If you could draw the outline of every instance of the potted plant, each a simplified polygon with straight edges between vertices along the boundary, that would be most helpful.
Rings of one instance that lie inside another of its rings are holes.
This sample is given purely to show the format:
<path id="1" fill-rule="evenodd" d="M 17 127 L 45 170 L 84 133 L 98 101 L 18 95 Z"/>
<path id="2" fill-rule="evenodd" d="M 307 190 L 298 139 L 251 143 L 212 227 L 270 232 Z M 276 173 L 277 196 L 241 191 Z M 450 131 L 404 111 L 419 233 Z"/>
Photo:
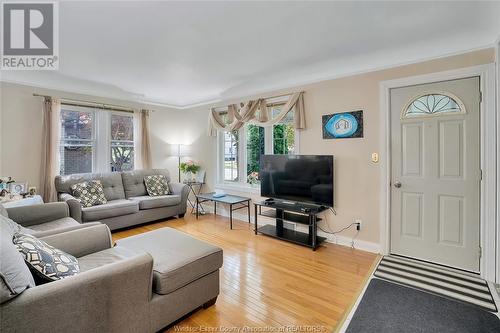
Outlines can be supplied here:
<path id="1" fill-rule="evenodd" d="M 193 161 L 191 160 L 187 160 L 189 161 L 183 162 L 180 165 L 180 169 L 185 175 L 186 182 L 187 181 L 193 181 L 197 172 L 199 171 L 201 167 Z"/>

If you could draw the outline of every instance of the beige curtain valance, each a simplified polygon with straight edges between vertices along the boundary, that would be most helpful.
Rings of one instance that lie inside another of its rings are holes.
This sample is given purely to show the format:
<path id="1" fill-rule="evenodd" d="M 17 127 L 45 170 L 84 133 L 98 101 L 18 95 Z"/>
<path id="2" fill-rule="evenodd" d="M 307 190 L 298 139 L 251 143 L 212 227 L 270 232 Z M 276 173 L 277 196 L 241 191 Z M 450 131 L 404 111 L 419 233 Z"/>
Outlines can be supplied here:
<path id="1" fill-rule="evenodd" d="M 275 125 L 284 119 L 289 112 L 294 111 L 295 129 L 305 129 L 305 117 L 304 102 L 303 98 L 304 92 L 298 92 L 291 95 L 289 99 L 278 114 L 274 116 L 271 115 L 267 107 L 267 103 L 265 99 L 252 100 L 245 103 L 239 110 L 236 104 L 228 105 L 227 113 L 223 116 L 212 107 L 209 114 L 208 136 L 216 136 L 218 130 L 227 131 L 234 131 L 239 129 L 245 124 L 252 124 L 265 127 Z"/>

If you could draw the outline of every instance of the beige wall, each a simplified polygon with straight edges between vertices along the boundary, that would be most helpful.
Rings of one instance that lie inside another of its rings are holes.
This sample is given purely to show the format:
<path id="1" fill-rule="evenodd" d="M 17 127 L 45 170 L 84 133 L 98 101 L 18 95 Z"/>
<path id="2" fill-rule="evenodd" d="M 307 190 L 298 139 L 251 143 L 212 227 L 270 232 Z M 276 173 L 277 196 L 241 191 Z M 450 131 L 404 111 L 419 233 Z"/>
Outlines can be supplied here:
<path id="1" fill-rule="evenodd" d="M 351 223 L 357 218 L 362 219 L 363 225 L 357 239 L 378 244 L 379 236 L 379 209 L 380 165 L 371 162 L 371 153 L 380 152 L 379 131 L 380 114 L 379 105 L 379 83 L 382 81 L 416 75 L 436 72 L 494 62 L 495 56 L 493 48 L 480 51 L 379 71 L 321 82 L 291 89 L 270 92 L 264 95 L 247 97 L 236 101 L 226 101 L 216 104 L 221 105 L 257 97 L 264 97 L 293 91 L 302 90 L 306 92 L 305 96 L 307 129 L 300 133 L 300 154 L 335 154 L 335 205 L 337 216 L 327 216 L 330 229 L 336 230 Z M 37 187 L 39 183 L 39 171 L 41 124 L 41 100 L 32 96 L 33 92 L 69 98 L 75 98 L 136 107 L 134 103 L 84 96 L 25 86 L 3 83 L 1 87 L 0 138 L 0 170 L 2 175 L 10 175 L 19 180 L 25 180 Z M 207 171 L 207 191 L 215 187 L 216 163 L 216 140 L 206 136 L 207 121 L 209 105 L 186 110 L 175 110 L 157 107 L 151 117 L 153 167 L 168 167 L 175 180 L 177 171 L 177 160 L 169 155 L 170 143 L 192 144 L 193 158 L 201 163 Z M 364 139 L 322 140 L 321 115 L 359 109 L 364 110 Z M 355 231 L 345 231 L 342 235 L 352 237 Z"/>
<path id="2" fill-rule="evenodd" d="M 76 94 L 2 82 L 0 88 L 0 176 L 10 176 L 19 181 L 27 181 L 32 186 L 39 187 L 40 182 L 39 175 L 40 171 L 39 164 L 41 156 L 41 143 L 42 113 L 41 115 L 42 97 L 33 97 L 34 93 L 66 98 L 100 102 L 136 108 L 146 108 L 151 109 L 151 107 L 129 102 Z M 178 131 L 187 125 L 187 120 L 180 111 L 166 108 L 154 107 L 155 112 L 151 113 L 151 120 L 153 163 L 155 167 L 167 167 L 173 174 L 173 178 L 176 179 L 177 169 L 175 158 L 168 157 L 169 149 L 169 143 L 175 143 L 178 137 L 182 137 L 182 131 Z"/>
<path id="3" fill-rule="evenodd" d="M 488 49 L 480 51 L 384 70 L 326 81 L 295 88 L 271 92 L 264 95 L 247 97 L 237 101 L 225 101 L 214 105 L 219 106 L 252 98 L 271 96 L 292 91 L 305 90 L 306 119 L 307 129 L 300 132 L 300 154 L 331 154 L 335 156 L 335 207 L 337 215 L 328 214 L 327 218 L 329 229 L 336 230 L 351 223 L 356 219 L 361 219 L 363 224 L 357 239 L 375 243 L 379 242 L 379 205 L 380 181 L 380 164 L 371 162 L 371 154 L 374 152 L 381 153 L 380 138 L 379 82 L 387 80 L 495 62 L 494 49 Z M 322 140 L 321 115 L 352 110 L 364 110 L 364 138 L 332 140 Z M 208 169 L 210 177 L 209 186 L 214 188 L 215 170 L 216 139 L 201 136 L 195 142 L 198 151 L 202 152 L 198 160 Z M 209 107 L 202 107 L 191 110 L 200 116 L 194 118 L 199 131 L 205 131 Z M 352 237 L 356 231 L 350 230 L 342 233 L 343 236 Z"/>

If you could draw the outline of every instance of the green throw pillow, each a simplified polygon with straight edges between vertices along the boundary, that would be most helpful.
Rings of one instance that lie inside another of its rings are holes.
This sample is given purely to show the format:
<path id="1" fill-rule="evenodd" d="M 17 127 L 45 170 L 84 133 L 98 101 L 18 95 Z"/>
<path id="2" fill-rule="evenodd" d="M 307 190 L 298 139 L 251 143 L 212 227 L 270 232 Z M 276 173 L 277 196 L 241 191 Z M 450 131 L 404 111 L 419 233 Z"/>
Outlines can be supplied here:
<path id="1" fill-rule="evenodd" d="M 107 202 L 101 182 L 98 180 L 93 180 L 91 181 L 87 181 L 80 183 L 75 184 L 71 186 L 72 194 L 77 200 L 79 200 L 83 207 L 90 207 L 98 205 L 106 204 Z"/>
<path id="2" fill-rule="evenodd" d="M 13 242 L 19 252 L 20 252 L 28 266 L 37 278 L 40 283 L 48 282 L 63 279 L 78 274 L 80 271 L 79 265 L 77 259 L 73 256 L 51 246 L 45 242 L 31 235 L 16 233 L 13 238 Z"/>
<path id="3" fill-rule="evenodd" d="M 150 175 L 152 176 L 148 176 L 144 177 L 144 180 L 147 191 L 150 197 L 151 196 L 157 196 L 166 195 L 170 194 L 170 191 L 167 179 L 164 175 Z"/>

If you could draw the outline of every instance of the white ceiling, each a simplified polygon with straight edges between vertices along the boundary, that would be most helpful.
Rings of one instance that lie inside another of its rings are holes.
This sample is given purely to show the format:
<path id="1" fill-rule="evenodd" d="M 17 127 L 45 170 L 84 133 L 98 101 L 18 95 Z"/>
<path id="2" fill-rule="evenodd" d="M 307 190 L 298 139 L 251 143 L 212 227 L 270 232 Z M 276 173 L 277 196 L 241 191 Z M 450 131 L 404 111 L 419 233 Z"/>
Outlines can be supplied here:
<path id="1" fill-rule="evenodd" d="M 60 71 L 3 71 L 3 80 L 95 95 L 185 107 L 201 103 L 253 94 L 348 74 L 450 54 L 492 45 L 500 34 L 500 2 L 208 2 L 60 2 Z"/>

